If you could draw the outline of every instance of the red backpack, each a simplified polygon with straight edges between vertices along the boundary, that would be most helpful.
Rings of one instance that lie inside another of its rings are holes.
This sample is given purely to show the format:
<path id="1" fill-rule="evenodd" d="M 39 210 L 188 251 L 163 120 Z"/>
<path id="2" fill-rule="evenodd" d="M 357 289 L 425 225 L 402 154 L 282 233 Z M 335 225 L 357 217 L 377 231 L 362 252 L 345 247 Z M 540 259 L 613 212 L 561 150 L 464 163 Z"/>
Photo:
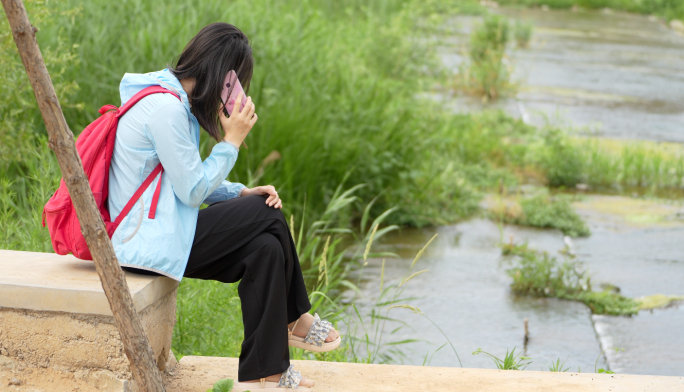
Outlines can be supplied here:
<path id="1" fill-rule="evenodd" d="M 88 178 L 90 187 L 110 238 L 120 223 L 156 177 L 160 176 L 152 201 L 148 217 L 154 219 L 161 187 L 161 175 L 163 168 L 160 162 L 145 180 L 125 206 L 117 218 L 112 222 L 107 206 L 109 171 L 115 144 L 116 133 L 119 118 L 144 97 L 156 93 L 171 93 L 179 99 L 178 95 L 159 86 L 154 86 L 143 89 L 136 94 L 120 108 L 113 105 L 105 105 L 99 111 L 101 116 L 85 128 L 76 141 L 76 148 L 81 159 L 85 173 Z M 59 188 L 46 204 L 43 211 L 43 226 L 45 226 L 46 217 L 54 252 L 61 255 L 71 253 L 79 259 L 93 260 L 82 233 L 75 209 L 63 179 L 62 178 Z"/>

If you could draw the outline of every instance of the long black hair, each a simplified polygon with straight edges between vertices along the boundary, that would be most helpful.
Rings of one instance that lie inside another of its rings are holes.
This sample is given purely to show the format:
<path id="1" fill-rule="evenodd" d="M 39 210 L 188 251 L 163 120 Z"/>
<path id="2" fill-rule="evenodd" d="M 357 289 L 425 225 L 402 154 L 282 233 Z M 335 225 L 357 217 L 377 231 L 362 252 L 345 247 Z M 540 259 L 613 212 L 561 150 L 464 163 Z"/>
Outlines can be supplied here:
<path id="1" fill-rule="evenodd" d="M 221 94 L 225 77 L 230 70 L 235 70 L 243 89 L 247 93 L 253 72 L 253 60 L 252 51 L 248 37 L 235 26 L 225 23 L 213 23 L 203 28 L 186 46 L 176 61 L 175 67 L 170 67 L 170 71 L 179 79 L 194 78 L 196 82 L 190 97 L 192 104 L 192 111 L 201 126 L 217 141 L 221 141 L 221 134 L 218 121 L 218 111 L 222 104 Z"/>

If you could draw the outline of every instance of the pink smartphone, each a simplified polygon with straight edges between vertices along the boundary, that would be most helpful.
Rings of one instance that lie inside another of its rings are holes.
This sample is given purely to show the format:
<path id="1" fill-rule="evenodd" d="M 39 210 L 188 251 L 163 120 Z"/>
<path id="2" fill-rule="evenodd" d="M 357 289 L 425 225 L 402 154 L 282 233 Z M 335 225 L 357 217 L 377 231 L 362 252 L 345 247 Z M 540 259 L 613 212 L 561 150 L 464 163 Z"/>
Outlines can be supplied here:
<path id="1" fill-rule="evenodd" d="M 240 110 L 241 113 L 245 106 L 247 98 L 244 94 L 243 89 L 240 83 L 234 70 L 228 72 L 225 78 L 223 88 L 221 95 L 222 102 L 224 102 L 226 111 L 227 111 L 228 115 L 231 115 L 236 101 L 240 93 L 243 93 L 243 95 Z"/>

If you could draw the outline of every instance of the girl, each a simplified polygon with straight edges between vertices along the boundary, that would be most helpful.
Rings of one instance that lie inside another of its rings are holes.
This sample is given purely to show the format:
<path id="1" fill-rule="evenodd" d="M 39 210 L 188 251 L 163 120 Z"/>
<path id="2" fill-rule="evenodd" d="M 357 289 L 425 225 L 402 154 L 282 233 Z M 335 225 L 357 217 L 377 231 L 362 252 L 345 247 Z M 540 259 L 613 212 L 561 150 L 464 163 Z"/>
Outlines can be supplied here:
<path id="1" fill-rule="evenodd" d="M 247 37 L 237 27 L 224 23 L 216 23 L 205 27 L 187 45 L 172 68 L 146 74 L 125 74 L 120 86 L 122 105 L 143 89 L 157 85 L 169 90 L 168 94 L 152 94 L 139 101 L 120 119 L 110 173 L 108 205 L 111 216 L 118 216 L 131 196 L 160 162 L 163 170 L 120 224 L 112 237 L 117 256 L 122 266 L 139 272 L 165 275 L 179 281 L 184 277 L 213 280 L 229 283 L 240 281 L 238 288 L 243 313 L 244 339 L 239 360 L 237 391 L 271 388 L 312 388 L 315 382 L 302 378 L 289 362 L 289 345 L 320 352 L 338 348 L 341 338 L 329 323 L 307 313 L 311 309 L 294 243 L 281 210 L 282 203 L 275 188 L 269 185 L 250 188 L 224 180 L 237 160 L 239 147 L 258 119 L 251 97 L 239 96 L 231 116 L 226 116 L 221 96 L 224 78 L 233 69 L 247 92 L 253 71 L 252 51 Z M 208 158 L 202 162 L 199 154 L 200 126 L 218 141 Z M 150 213 L 152 198 L 158 198 L 156 212 Z M 162 186 L 155 193 L 159 180 Z M 210 206 L 200 210 L 203 203 Z"/>

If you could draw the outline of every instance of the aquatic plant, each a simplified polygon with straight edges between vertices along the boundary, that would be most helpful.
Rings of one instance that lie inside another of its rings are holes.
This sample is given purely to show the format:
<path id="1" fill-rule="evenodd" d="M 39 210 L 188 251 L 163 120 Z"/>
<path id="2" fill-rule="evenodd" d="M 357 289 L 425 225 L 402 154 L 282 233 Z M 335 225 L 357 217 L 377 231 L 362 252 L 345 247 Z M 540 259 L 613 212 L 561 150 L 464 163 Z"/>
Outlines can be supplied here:
<path id="1" fill-rule="evenodd" d="M 560 230 L 566 235 L 573 237 L 589 236 L 591 233 L 584 220 L 574 210 L 567 195 L 560 195 L 551 196 L 546 192 L 527 197 L 517 197 L 511 200 L 502 197 L 500 201 L 493 204 L 489 209 L 489 214 L 492 218 L 502 223 L 506 223 L 543 228 L 554 228 Z"/>
<path id="2" fill-rule="evenodd" d="M 483 21 L 471 34 L 469 53 L 469 62 L 462 64 L 456 79 L 456 87 L 470 94 L 482 96 L 483 102 L 494 100 L 507 91 L 511 90 L 510 77 L 510 71 L 505 59 L 506 46 L 510 39 L 510 29 L 508 20 L 504 17 L 499 15 L 487 15 Z"/>
<path id="3" fill-rule="evenodd" d="M 591 279 L 589 273 L 581 262 L 566 259 L 561 261 L 545 252 L 541 252 L 531 249 L 526 245 L 517 245 L 512 243 L 502 244 L 502 253 L 506 255 L 515 256 L 512 261 L 512 266 L 506 271 L 512 279 L 511 288 L 515 293 L 546 297 L 551 297 L 582 302 L 586 304 L 594 314 L 619 315 L 632 315 L 639 312 L 638 302 L 632 299 L 610 290 L 598 292 L 592 290 Z"/>
<path id="4" fill-rule="evenodd" d="M 638 301 L 640 310 L 650 310 L 658 308 L 663 308 L 679 302 L 684 300 L 684 295 L 671 295 L 655 294 L 641 297 L 636 299 Z"/>
<path id="5" fill-rule="evenodd" d="M 575 212 L 569 201 L 567 196 L 562 195 L 550 196 L 545 194 L 541 194 L 530 198 L 523 199 L 520 203 L 524 213 L 524 217 L 521 222 L 526 225 L 543 228 L 555 228 L 560 230 L 567 235 L 573 237 L 590 236 L 590 231 L 583 219 Z"/>
<path id="6" fill-rule="evenodd" d="M 531 358 L 524 356 L 516 356 L 515 353 L 516 348 L 514 347 L 512 351 L 507 351 L 503 360 L 479 348 L 474 352 L 473 351 L 472 355 L 476 355 L 483 354 L 491 358 L 494 362 L 498 369 L 503 370 L 523 370 L 532 363 Z"/>
<path id="7" fill-rule="evenodd" d="M 513 25 L 513 34 L 518 48 L 525 48 L 529 47 L 530 42 L 532 38 L 533 32 L 533 25 L 531 22 L 527 22 L 516 20 Z"/>

